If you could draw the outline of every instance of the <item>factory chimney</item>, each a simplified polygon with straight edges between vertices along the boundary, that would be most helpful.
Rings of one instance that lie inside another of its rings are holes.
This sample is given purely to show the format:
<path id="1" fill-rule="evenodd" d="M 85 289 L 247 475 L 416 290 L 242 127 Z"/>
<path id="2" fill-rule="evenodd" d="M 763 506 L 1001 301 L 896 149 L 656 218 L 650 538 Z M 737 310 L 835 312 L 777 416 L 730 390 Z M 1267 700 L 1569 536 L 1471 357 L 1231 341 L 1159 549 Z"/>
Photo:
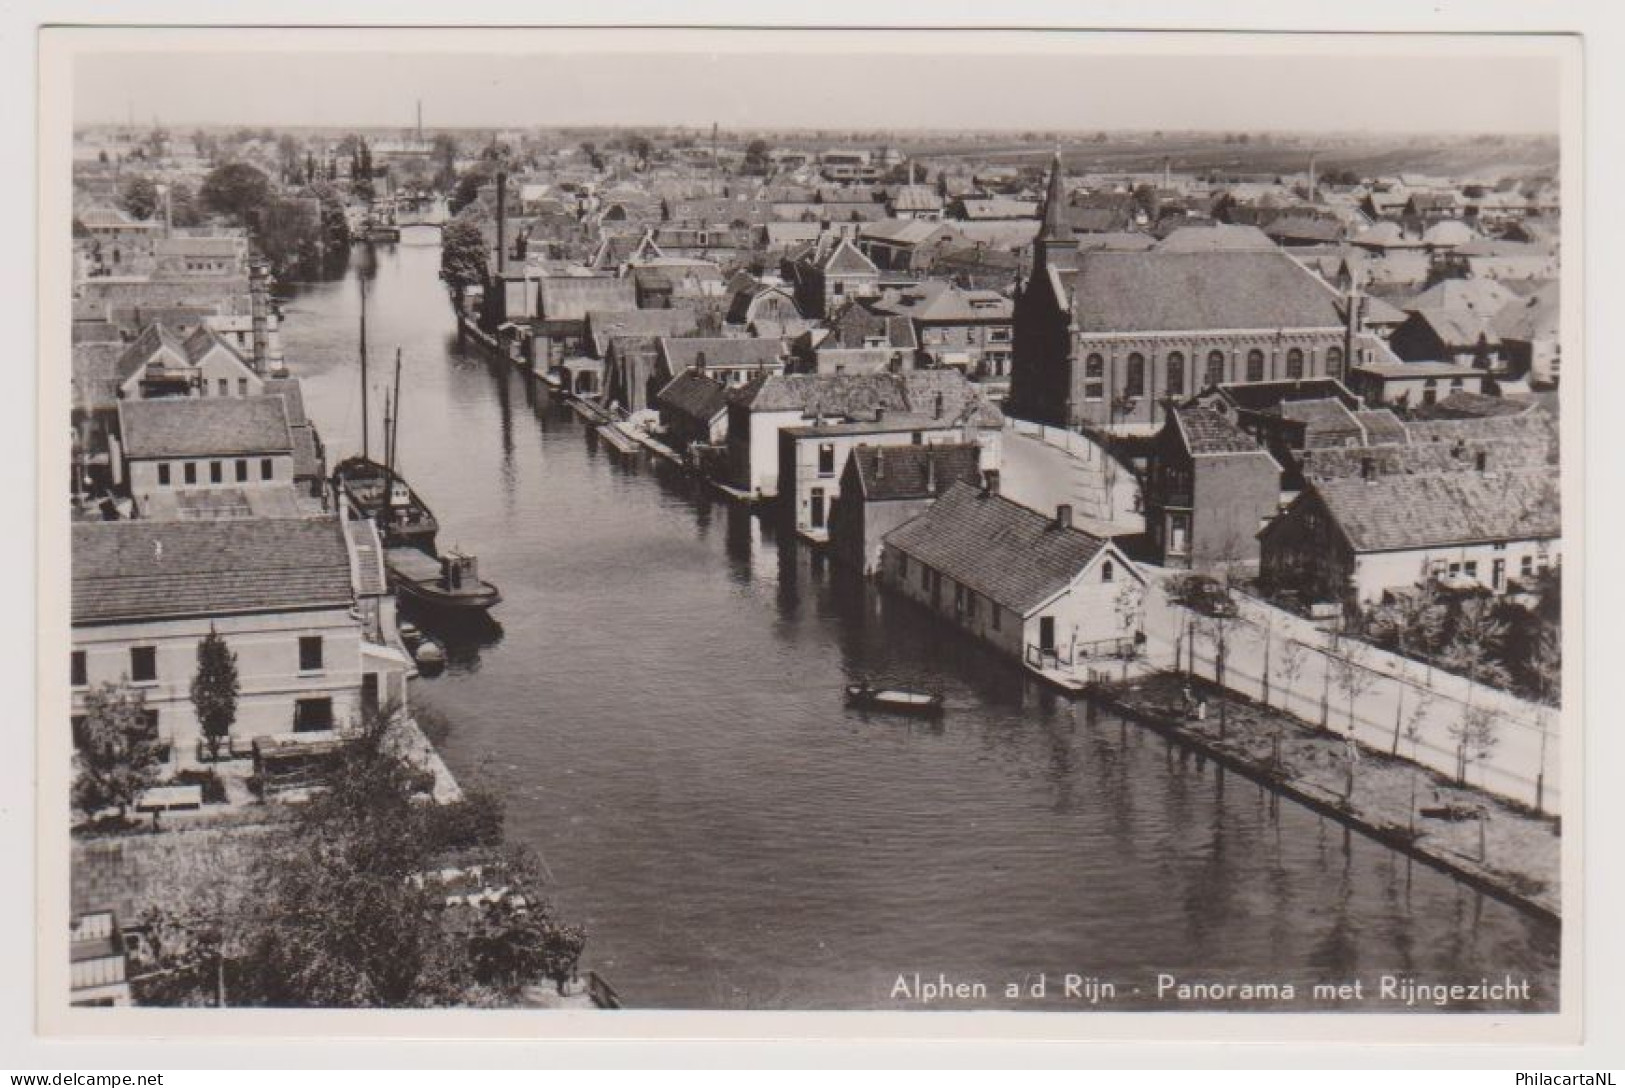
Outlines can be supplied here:
<path id="1" fill-rule="evenodd" d="M 497 272 L 499 280 L 505 273 L 507 264 L 506 216 L 507 208 L 507 171 L 499 170 L 496 175 L 496 189 L 497 211 L 496 217 L 497 243 Z"/>
<path id="2" fill-rule="evenodd" d="M 252 352 L 251 365 L 255 372 L 263 376 L 267 371 L 269 351 L 268 336 L 268 313 L 269 305 L 268 292 L 269 270 L 268 263 L 262 258 L 255 258 L 250 263 L 249 269 L 252 337 Z"/>

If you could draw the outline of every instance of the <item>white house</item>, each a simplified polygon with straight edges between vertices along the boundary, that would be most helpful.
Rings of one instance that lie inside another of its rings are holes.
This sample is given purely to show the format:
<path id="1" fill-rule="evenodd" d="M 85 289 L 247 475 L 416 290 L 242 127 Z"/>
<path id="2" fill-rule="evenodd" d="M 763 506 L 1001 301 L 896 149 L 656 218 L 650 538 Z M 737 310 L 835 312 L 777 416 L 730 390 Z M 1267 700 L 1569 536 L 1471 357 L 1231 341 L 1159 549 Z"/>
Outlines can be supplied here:
<path id="1" fill-rule="evenodd" d="M 233 736 L 245 738 L 340 727 L 358 718 L 364 707 L 404 701 L 410 661 L 390 645 L 397 641 L 376 537 L 366 525 L 346 527 L 337 516 L 219 521 L 133 521 L 83 523 L 73 526 L 71 686 L 73 714 L 83 714 L 85 693 L 94 685 L 124 680 L 141 690 L 163 736 L 183 760 L 193 754 L 201 731 L 190 697 L 198 644 L 213 628 L 236 655 L 241 688 Z"/>
<path id="2" fill-rule="evenodd" d="M 1060 506 L 1052 518 L 999 495 L 996 490 L 957 482 L 925 512 L 886 535 L 880 574 L 883 584 L 955 622 L 959 627 L 1004 653 L 1038 667 L 1066 666 L 1091 657 L 1112 655 L 1133 642 L 1140 628 L 1145 578 L 1113 542 L 1073 527 L 1070 506 Z"/>

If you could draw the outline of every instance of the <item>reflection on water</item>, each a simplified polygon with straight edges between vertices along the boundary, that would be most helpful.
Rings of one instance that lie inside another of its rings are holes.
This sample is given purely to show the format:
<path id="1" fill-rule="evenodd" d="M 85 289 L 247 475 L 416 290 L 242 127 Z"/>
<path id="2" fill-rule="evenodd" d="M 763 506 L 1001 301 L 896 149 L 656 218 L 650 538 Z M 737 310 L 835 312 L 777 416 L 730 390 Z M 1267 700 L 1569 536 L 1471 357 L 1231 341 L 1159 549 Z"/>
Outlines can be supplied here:
<path id="1" fill-rule="evenodd" d="M 1118 1008 L 1152 1006 L 1156 972 L 1207 980 L 1314 982 L 1402 973 L 1437 982 L 1508 973 L 1531 978 L 1540 1008 L 1554 1005 L 1558 933 L 1268 792 L 1146 731 L 1035 686 L 1017 669 L 844 572 L 666 465 L 623 459 L 523 376 L 457 343 L 432 239 L 378 249 L 368 313 L 375 365 L 403 349 L 402 468 L 443 523 L 442 540 L 472 550 L 505 597 L 487 631 L 447 640 L 450 668 L 416 684 L 414 697 L 453 723 L 444 754 L 458 775 L 484 778 L 506 798 L 510 829 L 546 857 L 561 907 L 590 928 L 590 960 L 635 1004 L 675 1007 L 890 1008 L 898 974 L 984 981 L 1000 1006 L 1004 981 L 1050 976 L 1046 1007 L 1069 1008 L 1055 981 L 1068 971 L 1118 983 Z M 335 456 L 359 444 L 354 280 L 297 289 L 284 335 L 291 366 L 306 377 L 308 406 Z M 944 691 L 948 713 L 933 724 L 846 706 L 844 684 L 865 677 Z M 391 366 L 373 365 L 377 406 Z"/>

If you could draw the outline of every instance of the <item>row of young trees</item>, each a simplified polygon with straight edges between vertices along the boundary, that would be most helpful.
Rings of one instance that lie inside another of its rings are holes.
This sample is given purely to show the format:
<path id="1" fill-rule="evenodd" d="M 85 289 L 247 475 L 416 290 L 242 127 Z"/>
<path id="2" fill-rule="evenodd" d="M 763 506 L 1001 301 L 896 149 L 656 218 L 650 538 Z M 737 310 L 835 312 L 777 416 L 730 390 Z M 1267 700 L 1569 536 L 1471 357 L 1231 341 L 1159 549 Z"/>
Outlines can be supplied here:
<path id="1" fill-rule="evenodd" d="M 1171 578 L 1164 588 L 1170 602 L 1183 607 L 1184 625 L 1179 638 L 1183 670 L 1196 673 L 1196 641 L 1203 637 L 1212 648 L 1214 682 L 1227 687 L 1227 661 L 1243 626 L 1263 643 L 1260 694 L 1265 705 L 1275 705 L 1274 693 L 1279 693 L 1282 708 L 1291 707 L 1294 692 L 1302 702 L 1301 682 L 1313 656 L 1324 655 L 1318 725 L 1327 730 L 1341 729 L 1350 742 L 1345 797 L 1354 795 L 1358 754 L 1353 742 L 1361 703 L 1378 681 L 1371 643 L 1442 666 L 1478 685 L 1508 686 L 1508 670 L 1502 661 L 1512 625 L 1504 615 L 1523 616 L 1525 625 L 1538 624 L 1532 663 L 1539 699 L 1554 708 L 1560 699 L 1561 657 L 1556 623 L 1518 605 L 1499 604 L 1483 597 L 1448 598 L 1431 589 L 1395 600 L 1368 615 L 1363 622 L 1333 633 L 1323 652 L 1303 644 L 1266 622 L 1257 626 L 1243 620 L 1228 582 L 1198 575 Z M 1486 764 L 1499 746 L 1505 722 L 1497 709 L 1481 700 L 1475 702 L 1470 692 L 1446 730 L 1454 749 L 1454 780 L 1466 784 L 1473 766 Z M 1407 699 L 1403 690 L 1397 703 L 1388 753 L 1400 756 L 1403 741 L 1414 763 L 1426 723 L 1436 716 L 1438 699 L 1426 684 Z M 1274 741 L 1274 763 L 1281 765 L 1279 721 Z M 1220 702 L 1219 732 L 1225 735 L 1225 707 Z M 1537 781 L 1537 809 L 1544 779 L 1543 767 Z"/>

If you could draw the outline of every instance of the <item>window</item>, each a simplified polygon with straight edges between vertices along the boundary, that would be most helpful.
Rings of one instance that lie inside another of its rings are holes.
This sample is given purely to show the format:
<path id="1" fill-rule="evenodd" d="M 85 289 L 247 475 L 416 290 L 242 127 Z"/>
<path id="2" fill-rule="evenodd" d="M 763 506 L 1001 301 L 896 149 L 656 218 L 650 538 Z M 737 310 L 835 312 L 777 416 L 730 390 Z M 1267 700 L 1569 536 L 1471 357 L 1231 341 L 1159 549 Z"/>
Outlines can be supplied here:
<path id="1" fill-rule="evenodd" d="M 1085 369 L 1085 378 L 1101 378 L 1104 374 L 1104 359 L 1099 353 L 1092 353 L 1086 358 Z"/>
<path id="2" fill-rule="evenodd" d="M 131 681 L 138 683 L 151 683 L 157 681 L 156 658 L 155 647 L 131 647 L 130 652 L 130 665 Z"/>
<path id="3" fill-rule="evenodd" d="M 210 464 L 210 482 L 213 484 L 221 484 L 223 481 L 223 464 L 219 461 L 212 461 Z"/>
<path id="4" fill-rule="evenodd" d="M 273 461 L 269 458 L 265 458 L 260 461 L 261 480 L 268 481 L 273 478 Z"/>
<path id="5" fill-rule="evenodd" d="M 1205 380 L 1205 384 L 1210 387 L 1225 383 L 1225 357 L 1223 351 L 1215 349 L 1208 354 Z"/>
<path id="6" fill-rule="evenodd" d="M 245 378 L 238 378 L 238 397 L 246 397 L 248 394 L 248 380 Z"/>
<path id="7" fill-rule="evenodd" d="M 1166 359 L 1166 384 L 1167 392 L 1171 395 L 1178 395 L 1183 394 L 1185 377 L 1184 366 L 1184 355 L 1179 352 L 1173 352 Z"/>
<path id="8" fill-rule="evenodd" d="M 996 604 L 990 604 L 990 609 L 992 624 L 992 628 L 997 631 L 1002 629 L 1002 613 L 1000 607 Z"/>
<path id="9" fill-rule="evenodd" d="M 374 672 L 369 672 L 363 675 L 362 687 L 361 691 L 363 712 L 369 714 L 376 714 L 379 708 L 379 675 Z"/>
<path id="10" fill-rule="evenodd" d="M 1430 378 L 1424 383 L 1423 398 L 1423 405 L 1432 405 L 1436 403 L 1437 399 L 1437 380 Z"/>
<path id="11" fill-rule="evenodd" d="M 1326 354 L 1326 372 L 1328 377 L 1341 377 L 1341 372 L 1343 361 L 1343 353 L 1341 349 L 1335 346 L 1327 349 Z"/>
<path id="12" fill-rule="evenodd" d="M 1520 572 L 1522 577 L 1527 579 L 1532 577 L 1534 573 L 1534 563 L 1533 556 L 1525 554 L 1521 559 L 1520 566 Z"/>
<path id="13" fill-rule="evenodd" d="M 1136 397 L 1145 395 L 1145 360 L 1143 355 L 1137 352 L 1129 355 L 1127 362 L 1127 367 L 1124 392 L 1127 396 Z"/>
<path id="14" fill-rule="evenodd" d="M 996 343 L 1007 343 L 1011 341 L 1012 337 L 1012 332 L 1011 327 L 999 326 L 990 328 L 988 335 L 989 342 Z"/>
<path id="15" fill-rule="evenodd" d="M 323 670 L 323 638 L 319 636 L 301 636 L 299 640 L 299 672 L 318 672 Z"/>
<path id="16" fill-rule="evenodd" d="M 186 462 L 183 467 L 184 482 L 188 485 L 195 485 L 197 482 L 197 467 L 195 462 Z"/>
<path id="17" fill-rule="evenodd" d="M 87 676 L 86 653 L 82 651 L 73 651 L 71 655 L 70 672 L 70 682 L 72 687 L 80 688 L 87 686 Z"/>
<path id="18" fill-rule="evenodd" d="M 1102 563 L 1101 581 L 1104 583 L 1109 583 L 1114 581 L 1114 566 L 1111 560 L 1107 559 Z"/>
<path id="19" fill-rule="evenodd" d="M 225 378 L 221 378 L 217 380 L 217 387 L 218 395 L 223 397 L 229 395 L 229 380 Z"/>
<path id="20" fill-rule="evenodd" d="M 978 616 L 978 596 L 973 592 L 968 593 L 967 609 L 967 613 L 970 619 L 975 620 Z"/>
<path id="21" fill-rule="evenodd" d="M 294 725 L 294 732 L 323 731 L 333 729 L 332 698 L 298 699 L 295 704 Z"/>
<path id="22" fill-rule="evenodd" d="M 1476 578 L 1478 574 L 1478 564 L 1476 560 L 1473 561 L 1466 561 L 1464 565 L 1464 572 L 1468 578 Z"/>
<path id="23" fill-rule="evenodd" d="M 897 574 L 900 581 L 906 580 L 908 573 L 908 556 L 900 552 L 897 557 Z"/>
<path id="24" fill-rule="evenodd" d="M 235 463 L 235 480 L 240 483 L 248 481 L 249 471 L 248 462 L 243 459 L 238 459 Z"/>
<path id="25" fill-rule="evenodd" d="M 818 475 L 823 476 L 833 476 L 835 469 L 835 448 L 833 443 L 821 443 L 818 448 Z"/>
<path id="26" fill-rule="evenodd" d="M 167 487 L 171 485 L 171 473 L 169 463 L 160 463 L 157 467 L 157 477 L 159 486 L 163 487 Z"/>
<path id="27" fill-rule="evenodd" d="M 1253 349 L 1248 352 L 1246 362 L 1246 382 L 1260 382 L 1264 380 L 1264 353 L 1259 349 Z"/>
<path id="28" fill-rule="evenodd" d="M 966 605 L 964 586 L 956 583 L 954 586 L 954 604 L 956 613 L 964 613 Z"/>
<path id="29" fill-rule="evenodd" d="M 1303 378 L 1304 372 L 1304 354 L 1301 349 L 1294 347 L 1289 350 L 1286 357 L 1286 378 L 1295 380 Z"/>

